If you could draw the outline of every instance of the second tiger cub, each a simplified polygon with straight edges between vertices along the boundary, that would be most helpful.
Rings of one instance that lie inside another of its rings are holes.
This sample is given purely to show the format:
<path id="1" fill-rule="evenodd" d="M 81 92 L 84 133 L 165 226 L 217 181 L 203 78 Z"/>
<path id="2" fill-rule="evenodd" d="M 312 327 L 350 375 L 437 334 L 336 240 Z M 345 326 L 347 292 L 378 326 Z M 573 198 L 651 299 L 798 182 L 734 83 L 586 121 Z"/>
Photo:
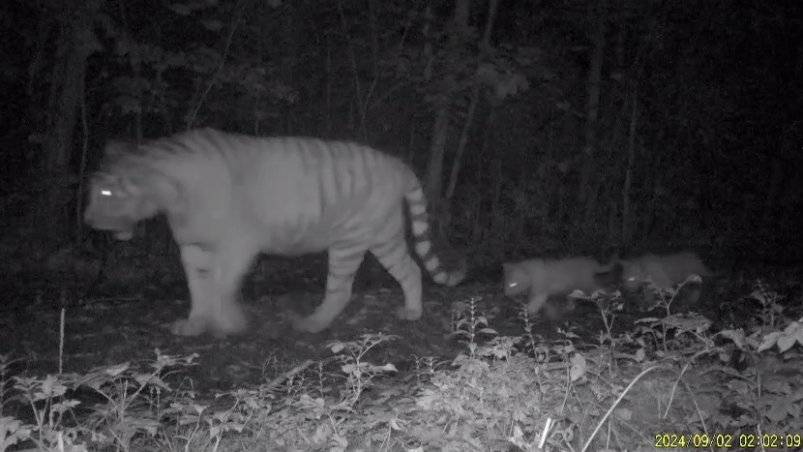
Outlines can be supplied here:
<path id="1" fill-rule="evenodd" d="M 701 289 L 699 282 L 684 283 L 690 275 L 696 275 L 703 277 L 711 276 L 711 272 L 696 253 L 688 251 L 664 255 L 658 255 L 650 253 L 634 258 L 622 260 L 613 271 L 621 273 L 622 282 L 625 290 L 632 294 L 641 294 L 641 302 L 637 305 L 643 310 L 648 310 L 655 306 L 658 300 L 655 291 L 670 288 L 683 283 L 683 296 L 678 297 L 688 304 L 693 305 L 700 299 Z"/>
<path id="2" fill-rule="evenodd" d="M 533 315 L 543 308 L 550 295 L 566 294 L 576 289 L 591 292 L 605 287 L 604 274 L 612 270 L 613 264 L 603 265 L 589 257 L 572 257 L 561 259 L 531 259 L 515 263 L 503 263 L 504 273 L 504 289 L 505 295 L 512 296 L 527 293 L 528 297 L 527 311 Z"/>

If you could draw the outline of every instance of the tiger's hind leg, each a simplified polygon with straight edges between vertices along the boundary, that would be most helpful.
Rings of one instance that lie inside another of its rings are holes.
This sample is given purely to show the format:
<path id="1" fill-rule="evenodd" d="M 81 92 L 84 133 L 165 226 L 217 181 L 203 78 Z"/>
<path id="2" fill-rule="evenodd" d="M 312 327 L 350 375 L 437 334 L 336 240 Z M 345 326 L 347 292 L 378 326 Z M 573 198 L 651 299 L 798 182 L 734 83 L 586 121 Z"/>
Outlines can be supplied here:
<path id="1" fill-rule="evenodd" d="M 205 332 L 210 332 L 217 336 L 240 333 L 246 328 L 247 322 L 240 306 L 237 301 L 241 280 L 256 253 L 247 247 L 229 243 L 219 247 L 216 252 L 204 250 L 196 245 L 181 245 L 181 253 L 190 292 L 191 308 L 188 318 L 176 321 L 170 329 L 173 334 L 185 336 L 196 336 Z"/>
<path id="2" fill-rule="evenodd" d="M 379 261 L 398 282 L 401 286 L 405 299 L 405 306 L 397 310 L 396 314 L 400 319 L 413 321 L 421 318 L 423 310 L 422 303 L 422 281 L 421 270 L 410 256 L 404 234 L 400 232 L 384 243 L 371 247 L 370 250 Z"/>
<path id="3" fill-rule="evenodd" d="M 313 313 L 306 317 L 295 319 L 292 326 L 297 330 L 312 333 L 316 333 L 326 329 L 343 310 L 350 301 L 352 293 L 352 286 L 356 272 L 363 260 L 366 249 L 353 245 L 341 247 L 335 245 L 328 250 L 328 273 L 326 285 L 326 292 L 322 302 Z"/>

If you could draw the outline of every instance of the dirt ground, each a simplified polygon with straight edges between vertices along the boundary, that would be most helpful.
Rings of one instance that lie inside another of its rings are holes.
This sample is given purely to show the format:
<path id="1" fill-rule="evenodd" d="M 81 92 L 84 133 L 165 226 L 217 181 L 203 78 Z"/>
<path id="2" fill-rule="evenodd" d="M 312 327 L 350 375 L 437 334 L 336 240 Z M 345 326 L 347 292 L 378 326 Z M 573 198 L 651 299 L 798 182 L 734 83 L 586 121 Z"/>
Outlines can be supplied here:
<path id="1" fill-rule="evenodd" d="M 434 356 L 439 359 L 453 359 L 465 346 L 451 337 L 452 303 L 480 296 L 479 310 L 500 334 L 521 335 L 521 323 L 517 318 L 517 303 L 502 296 L 499 282 L 488 278 L 471 281 L 454 288 L 444 288 L 428 282 L 425 287 L 425 313 L 421 321 L 409 322 L 396 319 L 392 311 L 403 303 L 402 291 L 393 280 L 370 269 L 359 273 L 351 303 L 329 329 L 317 334 L 298 333 L 290 327 L 289 313 L 308 313 L 321 302 L 324 275 L 314 275 L 320 265 L 303 260 L 295 264 L 300 270 L 265 277 L 249 277 L 243 290 L 244 305 L 250 322 L 250 329 L 243 335 L 221 339 L 208 335 L 193 338 L 177 337 L 169 333 L 169 323 L 187 314 L 189 305 L 183 279 L 123 285 L 108 280 L 86 293 L 81 292 L 90 283 L 32 276 L 27 281 L 19 278 L 6 286 L 0 326 L 0 352 L 18 360 L 12 370 L 40 374 L 58 372 L 60 305 L 65 307 L 63 372 L 85 372 L 94 367 L 127 361 L 146 362 L 154 357 L 154 348 L 169 354 L 200 354 L 199 364 L 188 373 L 200 390 L 224 390 L 268 380 L 300 361 L 331 356 L 325 345 L 331 341 L 356 339 L 361 333 L 376 332 L 398 335 L 400 339 L 376 350 L 369 358 L 377 364 L 392 362 L 401 370 L 410 365 L 416 357 Z M 535 332 L 547 336 L 552 334 L 559 322 L 542 319 L 536 321 Z M 601 327 L 594 312 L 586 311 L 589 332 Z"/>
<path id="2" fill-rule="evenodd" d="M 122 283 L 108 276 L 99 284 L 86 280 L 32 275 L 4 283 L 4 301 L 0 318 L 0 352 L 18 360 L 11 369 L 15 373 L 45 374 L 58 372 L 60 307 L 65 306 L 65 336 L 62 362 L 64 372 L 85 372 L 94 367 L 125 362 L 147 362 L 155 356 L 154 349 L 177 355 L 199 353 L 199 365 L 187 372 L 200 391 L 224 390 L 269 380 L 303 360 L 325 358 L 331 355 L 325 344 L 339 340 L 352 340 L 367 332 L 397 335 L 401 338 L 373 351 L 369 358 L 376 364 L 393 363 L 400 371 L 413 365 L 415 358 L 429 356 L 449 361 L 466 347 L 450 335 L 454 303 L 480 296 L 479 311 L 500 335 L 518 336 L 523 332 L 516 302 L 503 296 L 497 273 L 475 275 L 459 287 L 447 288 L 430 283 L 425 285 L 425 313 L 421 321 L 409 322 L 396 319 L 392 311 L 403 303 L 402 290 L 388 275 L 368 264 L 363 266 L 356 280 L 352 302 L 329 329 L 317 334 L 298 333 L 291 328 L 288 313 L 310 313 L 322 301 L 325 267 L 321 259 L 284 259 L 255 267 L 243 288 L 244 305 L 251 323 L 248 333 L 222 339 L 206 335 L 190 338 L 172 336 L 169 332 L 170 323 L 188 313 L 189 305 L 183 277 L 170 270 L 170 278 Z M 590 305 L 582 305 L 557 320 L 535 318 L 533 331 L 547 339 L 559 338 L 556 331 L 569 317 L 581 339 L 593 343 L 603 326 L 598 312 Z M 740 315 L 720 312 L 718 304 L 708 303 L 708 316 L 725 322 Z M 623 314 L 617 317 L 615 327 L 628 330 L 636 316 Z M 705 299 L 724 297 L 722 290 L 708 287 Z M 731 288 L 743 293 L 745 288 Z"/>

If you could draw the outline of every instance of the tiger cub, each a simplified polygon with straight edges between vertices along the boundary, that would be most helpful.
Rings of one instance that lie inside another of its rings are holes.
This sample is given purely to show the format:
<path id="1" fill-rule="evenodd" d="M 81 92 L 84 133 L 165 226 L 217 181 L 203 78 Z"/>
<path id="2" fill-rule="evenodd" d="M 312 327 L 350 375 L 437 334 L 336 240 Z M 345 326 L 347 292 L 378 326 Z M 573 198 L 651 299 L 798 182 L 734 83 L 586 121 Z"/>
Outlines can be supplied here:
<path id="1" fill-rule="evenodd" d="M 711 275 L 710 271 L 704 264 L 698 255 L 693 252 L 686 251 L 667 255 L 645 254 L 636 258 L 622 260 L 617 264 L 621 266 L 621 275 L 625 289 L 631 292 L 647 289 L 647 303 L 651 304 L 654 300 L 653 289 L 662 289 L 671 288 L 678 284 L 683 283 L 691 275 L 706 277 Z M 694 303 L 700 298 L 700 290 L 699 283 L 694 283 L 689 285 L 685 294 L 685 302 Z"/>
<path id="2" fill-rule="evenodd" d="M 513 296 L 528 293 L 527 311 L 533 315 L 543 308 L 549 296 L 554 295 L 566 294 L 578 288 L 587 293 L 608 287 L 603 275 L 612 270 L 613 263 L 604 266 L 591 257 L 572 257 L 561 259 L 543 259 L 539 258 L 526 260 L 520 262 L 503 264 L 504 272 L 504 293 L 508 296 Z M 548 310 L 547 314 L 552 317 L 552 311 Z"/>
<path id="3" fill-rule="evenodd" d="M 208 331 L 220 336 L 243 331 L 247 322 L 237 300 L 242 279 L 258 252 L 290 256 L 328 250 L 328 273 L 323 301 L 310 316 L 294 320 L 296 329 L 316 333 L 328 327 L 351 300 L 353 277 L 369 250 L 398 282 L 404 294 L 404 307 L 396 312 L 401 319 L 416 320 L 422 316 L 422 289 L 421 270 L 411 257 L 406 240 L 405 201 L 408 209 L 415 251 L 433 280 L 452 287 L 462 281 L 466 271 L 446 272 L 431 249 L 425 197 L 420 182 L 411 169 L 399 159 L 355 143 L 291 137 L 266 138 L 226 133 L 210 129 L 197 129 L 138 145 L 109 143 L 100 170 L 91 177 L 85 221 L 95 229 L 113 231 L 120 240 L 130 239 L 136 222 L 165 213 L 180 252 L 192 300 L 188 318 L 176 321 L 170 330 L 177 335 L 194 336 Z"/>

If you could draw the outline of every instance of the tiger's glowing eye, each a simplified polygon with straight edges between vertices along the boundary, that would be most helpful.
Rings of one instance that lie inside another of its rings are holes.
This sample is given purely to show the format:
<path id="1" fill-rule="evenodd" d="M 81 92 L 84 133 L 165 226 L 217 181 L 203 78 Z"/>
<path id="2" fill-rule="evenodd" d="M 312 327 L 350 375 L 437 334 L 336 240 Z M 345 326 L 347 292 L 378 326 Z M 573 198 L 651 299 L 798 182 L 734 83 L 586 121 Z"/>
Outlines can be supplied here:
<path id="1" fill-rule="evenodd" d="M 101 189 L 100 192 L 101 195 L 104 196 L 112 196 L 112 191 L 108 189 Z"/>

